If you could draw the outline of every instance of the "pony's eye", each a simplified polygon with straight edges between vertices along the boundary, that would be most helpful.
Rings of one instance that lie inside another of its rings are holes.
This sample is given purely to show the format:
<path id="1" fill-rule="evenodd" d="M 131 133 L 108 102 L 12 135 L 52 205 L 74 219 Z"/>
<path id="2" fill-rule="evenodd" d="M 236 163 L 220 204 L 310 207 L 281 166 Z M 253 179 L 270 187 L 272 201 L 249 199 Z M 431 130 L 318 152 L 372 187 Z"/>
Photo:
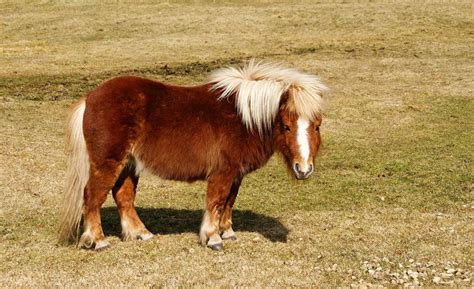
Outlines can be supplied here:
<path id="1" fill-rule="evenodd" d="M 284 130 L 289 132 L 290 130 L 289 126 L 285 125 L 283 125 Z"/>
<path id="2" fill-rule="evenodd" d="M 318 131 L 319 133 L 320 128 L 319 130 L 319 126 L 318 125 L 315 129 L 315 131 Z"/>

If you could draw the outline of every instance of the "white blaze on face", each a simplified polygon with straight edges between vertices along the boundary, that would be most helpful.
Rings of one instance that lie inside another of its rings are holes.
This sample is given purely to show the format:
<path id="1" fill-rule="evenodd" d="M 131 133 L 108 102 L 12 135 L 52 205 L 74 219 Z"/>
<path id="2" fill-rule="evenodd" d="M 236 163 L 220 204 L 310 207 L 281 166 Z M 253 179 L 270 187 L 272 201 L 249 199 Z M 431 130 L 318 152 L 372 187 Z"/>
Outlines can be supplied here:
<path id="1" fill-rule="evenodd" d="M 310 152 L 310 149 L 308 135 L 307 130 L 310 124 L 309 121 L 301 117 L 297 119 L 297 141 L 299 148 L 301 159 L 300 168 L 302 172 L 306 172 L 309 170 L 308 163 L 309 156 Z"/>

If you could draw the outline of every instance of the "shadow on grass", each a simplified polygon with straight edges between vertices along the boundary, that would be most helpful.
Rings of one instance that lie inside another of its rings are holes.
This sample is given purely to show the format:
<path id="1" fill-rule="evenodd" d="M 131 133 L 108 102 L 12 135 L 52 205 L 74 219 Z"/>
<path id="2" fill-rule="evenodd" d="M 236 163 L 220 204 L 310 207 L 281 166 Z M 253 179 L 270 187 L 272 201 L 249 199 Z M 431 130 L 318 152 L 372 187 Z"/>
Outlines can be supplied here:
<path id="1" fill-rule="evenodd" d="M 137 212 L 147 228 L 154 234 L 176 234 L 190 232 L 198 234 L 203 213 L 203 210 L 169 209 L 171 208 L 137 208 Z M 248 210 L 233 210 L 233 227 L 236 232 L 240 231 L 255 232 L 259 233 L 272 242 L 287 242 L 287 236 L 289 231 L 280 221 L 275 218 L 252 212 Z M 113 235 L 120 236 L 120 222 L 117 208 L 113 207 L 106 207 L 101 210 L 103 228 L 106 235 Z"/>

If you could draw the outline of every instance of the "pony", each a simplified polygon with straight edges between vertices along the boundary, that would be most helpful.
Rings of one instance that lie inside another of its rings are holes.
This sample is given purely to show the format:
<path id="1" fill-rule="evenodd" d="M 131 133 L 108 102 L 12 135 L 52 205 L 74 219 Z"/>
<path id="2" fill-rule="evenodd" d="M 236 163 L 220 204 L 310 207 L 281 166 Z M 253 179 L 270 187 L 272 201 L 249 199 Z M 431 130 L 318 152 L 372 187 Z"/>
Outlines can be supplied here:
<path id="1" fill-rule="evenodd" d="M 314 172 L 314 163 L 321 140 L 319 130 L 322 119 L 322 94 L 328 89 L 318 77 L 276 64 L 252 60 L 239 67 L 224 67 L 212 73 L 208 82 L 200 85 L 183 87 L 132 76 L 120 76 L 104 82 L 74 105 L 69 116 L 67 136 L 69 157 L 65 191 L 62 203 L 59 234 L 60 243 L 75 242 L 78 247 L 99 250 L 109 247 L 101 226 L 100 208 L 111 191 L 119 212 L 123 240 L 148 240 L 154 236 L 145 226 L 135 210 L 134 203 L 140 173 L 145 169 L 163 179 L 192 182 L 198 180 L 207 180 L 206 204 L 199 235 L 201 244 L 215 250 L 223 250 L 223 240 L 236 240 L 236 234 L 232 228 L 232 209 L 244 176 L 265 165 L 275 151 L 281 154 L 290 172 L 299 180 L 307 179 Z M 84 231 L 79 238 L 82 219 Z"/>

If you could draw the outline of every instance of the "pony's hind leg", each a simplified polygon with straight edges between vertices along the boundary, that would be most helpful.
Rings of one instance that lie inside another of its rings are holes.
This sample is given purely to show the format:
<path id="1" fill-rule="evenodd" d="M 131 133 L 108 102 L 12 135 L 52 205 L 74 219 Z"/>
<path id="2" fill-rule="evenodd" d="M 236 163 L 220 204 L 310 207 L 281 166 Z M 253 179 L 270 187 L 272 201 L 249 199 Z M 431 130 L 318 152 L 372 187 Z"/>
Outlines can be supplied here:
<path id="1" fill-rule="evenodd" d="M 111 189 L 115 181 L 121 165 L 118 161 L 107 161 L 99 166 L 93 163 L 91 164 L 90 177 L 84 191 L 84 232 L 80 238 L 78 246 L 80 247 L 99 250 L 109 247 L 109 243 L 105 239 L 101 224 L 100 209 L 102 205 L 105 201 L 108 193 Z"/>
<path id="2" fill-rule="evenodd" d="M 135 173 L 135 166 L 133 160 L 129 160 L 129 162 L 124 168 L 112 190 L 113 196 L 117 205 L 121 219 L 122 233 L 122 238 L 124 241 L 133 240 L 147 240 L 153 238 L 154 235 L 147 230 L 137 213 L 134 206 L 134 201 L 139 177 Z"/>
<path id="3" fill-rule="evenodd" d="M 230 192 L 226 202 L 224 210 L 220 223 L 220 228 L 221 236 L 223 240 L 233 240 L 233 241 L 237 240 L 237 236 L 232 227 L 232 208 L 235 202 L 241 182 L 242 178 L 238 178 L 234 180 Z"/>

